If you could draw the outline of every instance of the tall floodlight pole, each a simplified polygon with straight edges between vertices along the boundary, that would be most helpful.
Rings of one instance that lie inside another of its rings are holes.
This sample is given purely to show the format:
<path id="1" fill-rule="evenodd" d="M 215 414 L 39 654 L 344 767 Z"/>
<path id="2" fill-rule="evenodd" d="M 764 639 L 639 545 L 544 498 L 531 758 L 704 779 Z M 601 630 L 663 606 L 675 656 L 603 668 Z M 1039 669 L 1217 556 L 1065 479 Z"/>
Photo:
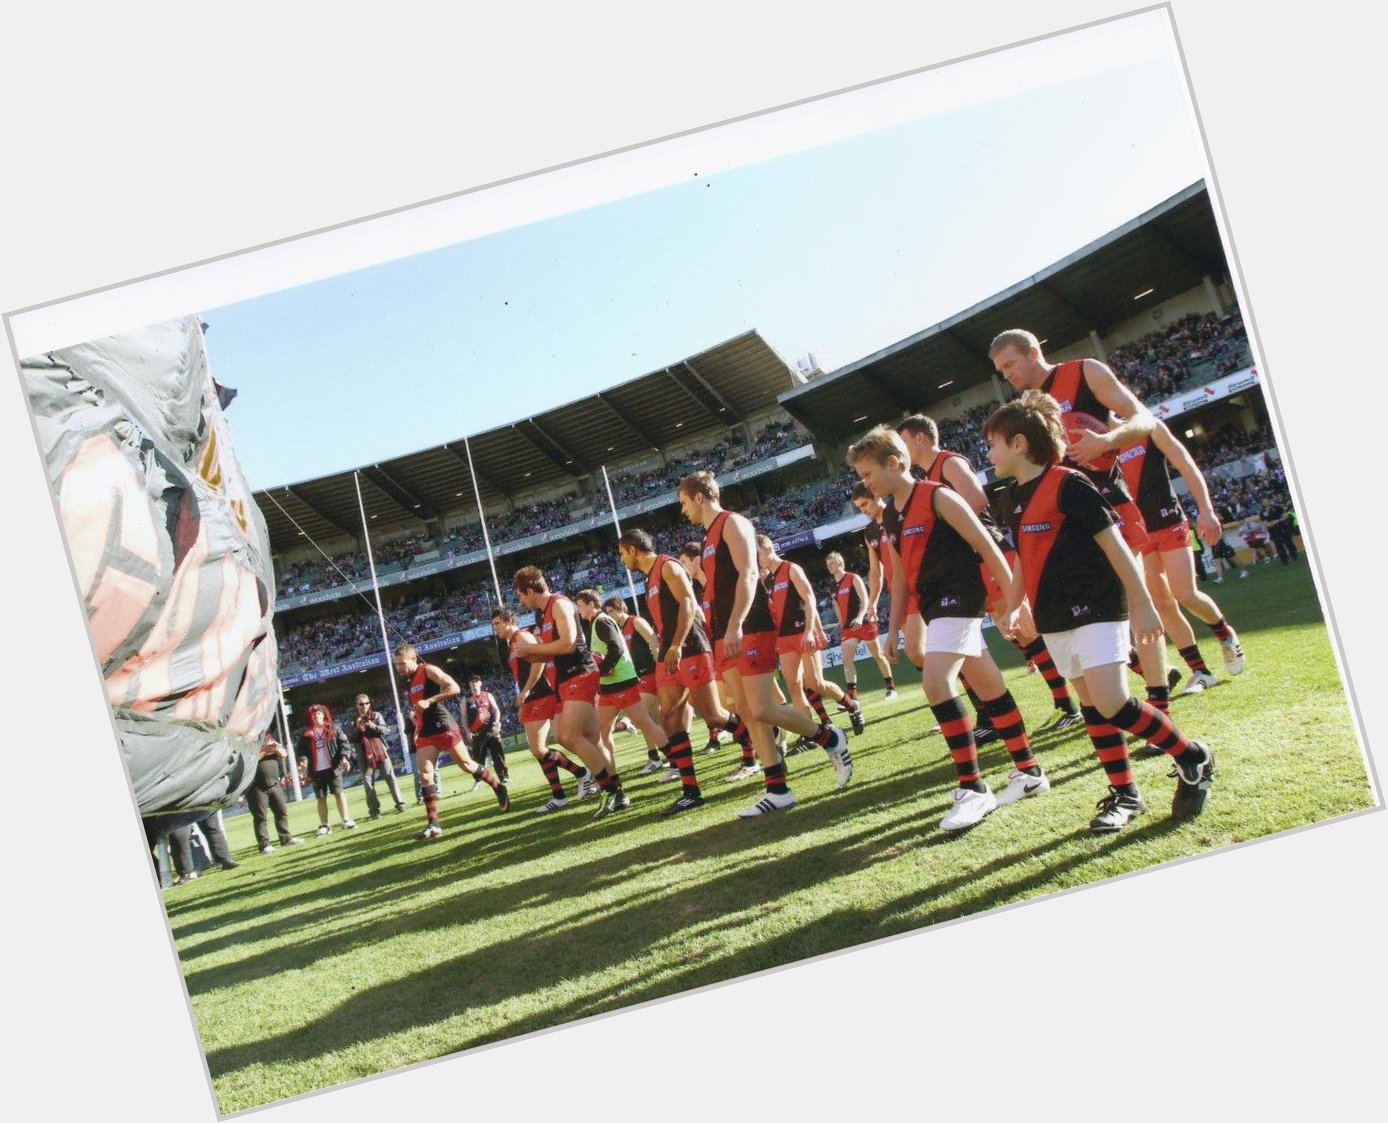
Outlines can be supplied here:
<path id="1" fill-rule="evenodd" d="M 403 715 L 394 672 L 393 656 L 383 611 L 367 520 L 360 485 L 358 472 L 354 469 L 353 474 L 376 609 L 387 666 L 387 675 L 395 707 L 397 730 L 403 755 L 408 759 L 408 744 Z"/>
<path id="2" fill-rule="evenodd" d="M 494 583 L 498 607 L 504 603 L 498 578 L 494 555 L 490 540 L 485 514 L 480 496 L 480 491 L 470 449 L 470 442 L 465 434 L 464 439 L 466 456 L 484 541 L 484 545 Z"/>
<path id="3" fill-rule="evenodd" d="M 622 531 L 615 504 L 614 498 L 605 464 L 602 464 L 601 469 L 613 523 L 620 540 Z M 631 571 L 627 569 L 627 581 L 636 614 L 640 615 L 640 604 L 635 590 L 633 577 Z"/>

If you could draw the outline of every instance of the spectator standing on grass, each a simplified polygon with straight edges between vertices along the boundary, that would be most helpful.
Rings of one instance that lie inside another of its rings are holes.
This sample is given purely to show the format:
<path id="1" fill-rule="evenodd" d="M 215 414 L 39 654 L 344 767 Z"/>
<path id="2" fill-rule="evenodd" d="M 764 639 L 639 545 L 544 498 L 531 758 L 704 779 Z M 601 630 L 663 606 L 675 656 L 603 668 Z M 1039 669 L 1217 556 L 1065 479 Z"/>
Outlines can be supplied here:
<path id="1" fill-rule="evenodd" d="M 328 823 L 328 795 L 333 794 L 339 811 L 341 830 L 353 829 L 356 825 L 349 815 L 342 783 L 342 774 L 349 767 L 350 751 L 346 737 L 334 721 L 330 710 L 326 705 L 312 704 L 307 709 L 308 724 L 299 736 L 298 755 L 315 792 L 320 825 L 316 833 L 321 837 L 332 833 Z"/>
<path id="2" fill-rule="evenodd" d="M 380 818 L 381 810 L 376 784 L 384 778 L 394 803 L 396 812 L 401 813 L 406 810 L 395 775 L 386 740 L 385 721 L 380 713 L 371 709 L 369 695 L 359 694 L 355 700 L 355 712 L 351 738 L 357 744 L 369 816 L 373 821 Z"/>
<path id="3" fill-rule="evenodd" d="M 1267 528 L 1279 559 L 1284 566 L 1297 559 L 1299 555 L 1293 540 L 1293 515 L 1290 506 L 1282 504 L 1275 496 L 1265 504 L 1262 511 L 1262 518 Z"/>
<path id="4" fill-rule="evenodd" d="M 233 858 L 220 821 L 220 812 L 213 812 L 202 819 L 170 830 L 167 835 L 171 856 L 176 876 L 173 884 L 181 884 L 199 877 L 192 853 L 192 829 L 197 826 L 207 844 L 208 856 L 212 863 L 226 870 L 237 868 L 239 864 Z"/>
<path id="5" fill-rule="evenodd" d="M 268 816 L 272 809 L 280 845 L 289 846 L 300 845 L 300 840 L 293 836 L 289 823 L 287 805 L 283 789 L 284 766 L 288 753 L 274 738 L 272 731 L 267 730 L 263 737 L 255 776 L 246 793 L 247 802 L 253 821 L 259 852 L 265 856 L 274 852 L 275 846 L 269 841 Z"/>

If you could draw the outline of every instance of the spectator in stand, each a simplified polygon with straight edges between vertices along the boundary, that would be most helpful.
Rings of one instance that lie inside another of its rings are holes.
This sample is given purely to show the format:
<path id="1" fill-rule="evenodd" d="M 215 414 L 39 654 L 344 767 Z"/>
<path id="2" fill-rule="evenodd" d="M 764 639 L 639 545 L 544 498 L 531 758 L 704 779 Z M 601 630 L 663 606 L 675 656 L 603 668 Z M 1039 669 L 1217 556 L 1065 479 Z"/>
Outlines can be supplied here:
<path id="1" fill-rule="evenodd" d="M 287 806 L 282 785 L 288 752 L 276 740 L 272 731 L 267 730 L 262 739 L 256 774 L 246 794 L 249 808 L 254 824 L 254 830 L 260 855 L 269 855 L 276 849 L 269 839 L 268 812 L 273 811 L 279 841 L 282 846 L 300 846 L 300 840 L 293 836 L 289 823 Z"/>

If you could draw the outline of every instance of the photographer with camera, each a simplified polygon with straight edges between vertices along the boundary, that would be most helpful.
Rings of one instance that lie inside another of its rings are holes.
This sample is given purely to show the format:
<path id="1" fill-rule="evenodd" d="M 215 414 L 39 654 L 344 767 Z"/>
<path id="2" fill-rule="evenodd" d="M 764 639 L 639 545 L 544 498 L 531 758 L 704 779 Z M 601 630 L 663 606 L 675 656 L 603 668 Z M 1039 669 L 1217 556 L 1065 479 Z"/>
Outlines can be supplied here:
<path id="1" fill-rule="evenodd" d="M 372 710 L 368 694 L 359 694 L 355 700 L 355 715 L 351 737 L 358 747 L 369 816 L 373 821 L 380 818 L 381 808 L 376 785 L 382 778 L 386 782 L 397 813 L 403 813 L 405 808 L 387 746 L 384 718 L 379 712 Z"/>

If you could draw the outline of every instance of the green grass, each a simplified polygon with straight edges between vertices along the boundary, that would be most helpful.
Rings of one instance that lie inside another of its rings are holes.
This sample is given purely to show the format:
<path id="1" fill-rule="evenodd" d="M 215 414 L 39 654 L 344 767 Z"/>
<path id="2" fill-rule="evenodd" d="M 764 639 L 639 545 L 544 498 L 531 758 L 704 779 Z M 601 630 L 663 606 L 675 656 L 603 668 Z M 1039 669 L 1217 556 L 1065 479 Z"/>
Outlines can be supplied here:
<path id="1" fill-rule="evenodd" d="M 1082 729 L 1038 739 L 1038 754 L 1056 786 L 1048 796 L 1004 808 L 961 837 L 934 829 L 946 809 L 954 772 L 913 677 L 895 704 L 883 703 L 874 670 L 861 670 L 869 727 L 854 743 L 855 774 L 849 789 L 836 791 L 829 761 L 820 753 L 791 757 L 791 781 L 800 805 L 788 814 L 742 823 L 733 814 L 760 794 L 760 783 L 722 784 L 736 763 L 735 746 L 698 760 L 709 806 L 671 821 L 655 817 L 677 788 L 633 775 L 645 755 L 633 737 L 619 743 L 634 808 L 623 816 L 594 823 L 589 802 L 553 817 L 532 814 L 548 794 L 537 766 L 524 751 L 512 755 L 514 811 L 500 816 L 491 795 L 452 769 L 445 770 L 444 841 L 424 848 L 411 841 L 424 816 L 418 808 L 368 823 L 360 788 L 349 793 L 359 829 L 317 840 L 313 801 L 290 806 L 303 846 L 264 857 L 255 852 L 249 815 L 227 819 L 227 832 L 242 866 L 170 891 L 165 899 L 220 1107 L 231 1112 L 579 1018 L 1367 808 L 1374 804 L 1313 587 L 1304 565 L 1261 567 L 1251 579 L 1211 589 L 1241 633 L 1249 667 L 1239 679 L 1172 706 L 1178 724 L 1216 749 L 1219 774 L 1207 813 L 1181 825 L 1165 814 L 1172 788 L 1166 759 L 1135 755 L 1135 773 L 1152 810 L 1120 834 L 1095 838 L 1086 827 L 1105 782 Z M 1050 694 L 992 637 L 1011 687 L 1031 725 L 1050 717 Z M 1004 749 L 989 745 L 982 755 L 987 778 L 998 788 L 1010 765 Z M 1223 678 L 1217 644 L 1197 625 L 1202 651 Z"/>

